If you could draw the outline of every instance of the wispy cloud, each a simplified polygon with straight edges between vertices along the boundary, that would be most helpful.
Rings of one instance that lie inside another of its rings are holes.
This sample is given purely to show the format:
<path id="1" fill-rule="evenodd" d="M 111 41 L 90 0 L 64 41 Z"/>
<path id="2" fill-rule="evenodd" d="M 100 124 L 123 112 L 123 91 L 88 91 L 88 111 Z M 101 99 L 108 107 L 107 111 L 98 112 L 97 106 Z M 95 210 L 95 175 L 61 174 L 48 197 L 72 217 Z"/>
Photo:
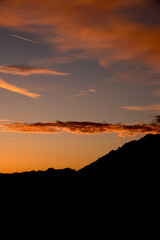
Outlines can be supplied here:
<path id="1" fill-rule="evenodd" d="M 7 119 L 0 119 L 0 122 L 9 122 L 11 120 Z"/>
<path id="2" fill-rule="evenodd" d="M 97 90 L 93 89 L 88 89 L 90 90 L 81 90 L 77 93 L 67 96 L 61 97 L 64 99 L 69 99 L 76 98 L 80 97 L 85 96 L 91 93 L 96 93 Z"/>
<path id="3" fill-rule="evenodd" d="M 158 115 L 154 118 L 156 119 L 153 123 L 149 124 L 136 124 L 132 125 L 120 124 L 98 123 L 94 122 L 82 122 L 72 121 L 64 122 L 60 121 L 43 123 L 42 122 L 34 123 L 23 123 L 21 122 L 5 124 L 0 124 L 1 129 L 0 131 L 5 132 L 9 132 L 30 133 L 49 133 L 56 134 L 62 132 L 60 131 L 64 131 L 77 134 L 90 134 L 111 133 L 118 133 L 120 137 L 121 136 L 127 135 L 142 134 L 150 133 L 155 134 L 160 133 L 160 119 Z"/>
<path id="4" fill-rule="evenodd" d="M 20 88 L 16 86 L 9 83 L 8 83 L 2 79 L 0 77 L 0 88 L 1 88 L 14 92 L 19 93 L 19 94 L 27 96 L 35 99 L 41 96 L 41 95 L 33 93 L 26 89 Z"/>
<path id="5" fill-rule="evenodd" d="M 133 111 L 156 111 L 158 114 L 160 111 L 160 104 L 153 104 L 149 105 L 137 106 L 125 106 L 121 107 L 121 108 Z"/>
<path id="6" fill-rule="evenodd" d="M 41 45 L 39 44 L 41 43 L 28 39 L 29 38 L 25 38 L 21 36 L 13 34 L 9 34 L 12 36 L 23 40 L 33 43 Z"/>
<path id="7" fill-rule="evenodd" d="M 68 73 L 64 73 L 56 71 L 54 71 L 50 69 L 34 67 L 23 65 L 12 65 L 8 66 L 6 65 L 4 66 L 0 66 L 0 72 L 3 73 L 17 75 L 21 75 L 28 76 L 33 74 L 34 75 L 39 75 L 43 74 L 52 75 L 60 75 L 64 76 L 65 75 L 69 75 Z"/>
<path id="8" fill-rule="evenodd" d="M 89 92 L 92 92 L 94 93 L 98 90 L 93 89 L 89 89 Z"/>
<path id="9" fill-rule="evenodd" d="M 63 52 L 75 49 L 82 50 L 84 56 L 96 58 L 103 66 L 110 64 L 114 61 L 133 59 L 153 66 L 159 66 L 160 48 L 160 35 L 159 26 L 160 22 L 159 7 L 159 1 L 147 0 L 114 0 L 110 1 L 90 0 L 67 0 L 67 4 L 64 4 L 64 1 L 54 0 L 55 1 L 48 0 L 44 1 L 40 0 L 34 0 L 26 2 L 26 0 L 17 1 L 13 0 L 7 0 L 0 3 L 0 12 L 1 20 L 0 25 L 15 29 L 22 30 L 28 32 L 36 33 L 39 38 L 47 42 Z M 15 36 L 22 37 L 17 35 Z"/>

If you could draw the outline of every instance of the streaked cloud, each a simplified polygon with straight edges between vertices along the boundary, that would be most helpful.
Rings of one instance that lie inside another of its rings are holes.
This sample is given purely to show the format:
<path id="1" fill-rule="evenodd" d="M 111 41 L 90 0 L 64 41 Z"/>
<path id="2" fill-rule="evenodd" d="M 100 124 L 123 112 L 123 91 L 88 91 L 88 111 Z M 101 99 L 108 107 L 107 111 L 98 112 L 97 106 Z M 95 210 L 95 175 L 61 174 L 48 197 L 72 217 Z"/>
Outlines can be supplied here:
<path id="1" fill-rule="evenodd" d="M 42 68 L 34 67 L 23 65 L 9 65 L 11 66 L 3 65 L 5 66 L 0 66 L 0 72 L 3 73 L 17 75 L 29 76 L 30 75 L 39 75 L 43 74 L 52 75 L 60 75 L 64 76 L 65 75 L 70 75 L 67 73 L 63 73 L 51 70 L 51 69 Z"/>
<path id="2" fill-rule="evenodd" d="M 155 111 L 159 113 L 160 111 L 160 104 L 153 104 L 149 105 L 137 106 L 125 106 L 121 107 L 121 108 L 133 111 Z"/>
<path id="3" fill-rule="evenodd" d="M 11 120 L 7 119 L 0 119 L 0 122 L 9 122 Z"/>
<path id="4" fill-rule="evenodd" d="M 62 97 L 64 99 L 70 99 L 80 97 L 85 96 L 91 93 L 94 94 L 92 93 L 96 93 L 97 90 L 93 89 L 88 89 L 90 90 L 81 90 L 77 93 L 70 95 Z"/>
<path id="5" fill-rule="evenodd" d="M 22 40 L 24 40 L 32 43 L 39 44 L 41 43 L 28 39 L 18 35 L 12 34 L 10 35 L 17 38 L 18 38 Z"/>
<path id="6" fill-rule="evenodd" d="M 37 37 L 50 44 L 62 52 L 66 52 L 72 50 L 81 50 L 84 57 L 97 59 L 101 65 L 107 66 L 113 62 L 121 60 L 129 60 L 133 59 L 155 67 L 155 66 L 159 67 L 160 51 L 160 22 L 159 5 L 158 1 L 148 0 L 114 0 L 110 1 L 98 0 L 68 0 L 67 5 L 65 0 L 60 1 L 58 0 L 50 1 L 52 0 L 35 0 L 29 1 L 23 0 L 19 1 L 12 0 L 8 0 L 0 2 L 0 14 L 1 18 L 0 25 L 21 31 L 20 30 L 37 34 Z"/>
<path id="7" fill-rule="evenodd" d="M 89 92 L 91 92 L 95 93 L 97 91 L 94 89 L 89 89 Z"/>
<path id="8" fill-rule="evenodd" d="M 120 137 L 121 136 L 139 134 L 143 134 L 150 133 L 155 134 L 160 133 L 160 126 L 159 116 L 154 117 L 156 119 L 153 123 L 149 124 L 136 124 L 132 125 L 120 124 L 98 123 L 94 122 L 84 122 L 70 121 L 64 122 L 60 121 L 43 123 L 42 122 L 32 123 L 24 123 L 20 122 L 4 124 L 0 124 L 1 129 L 0 131 L 3 132 L 9 132 L 30 133 L 52 133 L 56 134 L 62 132 L 60 131 L 64 131 L 77 134 L 90 134 L 111 133 L 118 133 Z"/>
<path id="9" fill-rule="evenodd" d="M 22 95 L 28 96 L 28 97 L 36 99 L 37 98 L 41 96 L 41 95 L 33 93 L 26 89 L 20 88 L 16 86 L 9 83 L 8 83 L 2 79 L 0 77 L 0 88 L 1 88 L 14 92 L 18 93 Z"/>

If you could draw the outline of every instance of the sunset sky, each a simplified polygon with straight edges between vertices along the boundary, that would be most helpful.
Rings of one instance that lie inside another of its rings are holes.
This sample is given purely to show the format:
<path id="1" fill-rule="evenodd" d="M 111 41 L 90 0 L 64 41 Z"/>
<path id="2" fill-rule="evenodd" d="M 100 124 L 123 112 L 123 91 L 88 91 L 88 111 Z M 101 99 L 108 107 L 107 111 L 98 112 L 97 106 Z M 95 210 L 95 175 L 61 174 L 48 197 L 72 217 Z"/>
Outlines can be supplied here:
<path id="1" fill-rule="evenodd" d="M 63 168 L 67 167 L 79 169 L 129 141 L 140 138 L 147 133 L 160 133 L 160 4 L 160 0 L 42 0 L 0 0 L 0 172 L 8 172 L 38 170 L 45 170 L 50 167 Z"/>

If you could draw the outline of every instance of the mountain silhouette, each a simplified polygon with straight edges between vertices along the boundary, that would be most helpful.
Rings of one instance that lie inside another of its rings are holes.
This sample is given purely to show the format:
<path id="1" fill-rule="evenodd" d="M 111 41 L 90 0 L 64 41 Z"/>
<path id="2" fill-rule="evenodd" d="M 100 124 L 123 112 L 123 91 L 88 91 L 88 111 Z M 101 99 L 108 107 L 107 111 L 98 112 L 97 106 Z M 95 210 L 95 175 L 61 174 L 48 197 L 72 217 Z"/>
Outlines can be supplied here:
<path id="1" fill-rule="evenodd" d="M 78 171 L 78 175 L 84 176 L 105 177 L 111 179 L 132 179 L 136 181 L 137 179 L 150 178 L 155 178 L 157 172 L 159 174 L 159 160 L 160 134 L 153 135 L 149 134 L 139 140 L 135 140 L 127 143 L 120 147 L 116 151 L 112 150 L 111 152 L 104 156 L 100 158 L 96 161 Z"/>
<path id="2" fill-rule="evenodd" d="M 16 172 L 11 174 L 2 174 L 1 172 L 0 176 L 16 176 L 20 177 L 18 176 L 25 177 L 37 177 L 35 176 L 44 177 L 71 177 L 76 175 L 76 170 L 68 168 L 62 169 L 58 169 L 50 168 L 45 171 L 39 171 L 41 170 L 36 171 L 32 170 L 34 171 L 26 172 L 28 171 L 20 173 Z"/>
<path id="3" fill-rule="evenodd" d="M 100 158 L 96 161 L 92 163 L 77 171 L 69 168 L 57 170 L 53 168 L 49 168 L 48 170 L 44 171 L 35 171 L 19 173 L 7 174 L 0 174 L 0 176 L 22 176 L 29 177 L 33 176 L 64 177 L 82 177 L 80 176 L 99 178 L 104 178 L 109 181 L 120 180 L 125 179 L 123 180 L 131 179 L 135 181 L 146 179 L 146 178 L 152 180 L 158 178 L 159 172 L 159 160 L 160 134 L 153 135 L 149 134 L 140 139 L 132 141 L 127 143 L 120 147 L 116 150 L 113 150 L 106 155 Z"/>

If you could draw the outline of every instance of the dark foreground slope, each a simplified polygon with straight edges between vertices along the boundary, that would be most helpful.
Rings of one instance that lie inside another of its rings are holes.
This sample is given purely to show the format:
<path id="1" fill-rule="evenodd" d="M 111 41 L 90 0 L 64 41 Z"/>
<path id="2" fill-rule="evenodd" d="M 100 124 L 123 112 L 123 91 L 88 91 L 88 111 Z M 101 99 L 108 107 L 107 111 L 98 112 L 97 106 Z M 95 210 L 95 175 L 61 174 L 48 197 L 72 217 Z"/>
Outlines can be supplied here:
<path id="1" fill-rule="evenodd" d="M 105 178 L 114 179 L 131 178 L 136 180 L 138 178 L 154 178 L 159 176 L 159 172 L 160 150 L 160 134 L 155 135 L 149 134 L 139 140 L 130 142 L 125 144 L 120 148 L 119 147 L 116 151 L 112 151 L 108 154 L 98 159 L 98 160 L 78 171 L 78 174 L 82 176 L 107 177 Z"/>
<path id="2" fill-rule="evenodd" d="M 33 176 L 34 177 L 39 176 L 58 177 L 56 176 L 63 177 L 78 177 L 80 176 L 93 177 L 96 179 L 100 178 L 104 178 L 111 181 L 116 179 L 116 181 L 122 179 L 131 179 L 135 180 L 141 178 L 146 178 L 151 179 L 159 177 L 159 165 L 160 157 L 159 153 L 160 147 L 160 134 L 154 135 L 149 134 L 139 140 L 130 142 L 125 144 L 120 148 L 114 151 L 112 151 L 108 154 L 100 158 L 96 161 L 89 165 L 77 171 L 67 168 L 68 169 L 56 170 L 52 168 L 45 171 L 34 171 L 21 173 L 7 174 L 0 174 L 0 176 L 22 176 L 29 177 Z"/>

